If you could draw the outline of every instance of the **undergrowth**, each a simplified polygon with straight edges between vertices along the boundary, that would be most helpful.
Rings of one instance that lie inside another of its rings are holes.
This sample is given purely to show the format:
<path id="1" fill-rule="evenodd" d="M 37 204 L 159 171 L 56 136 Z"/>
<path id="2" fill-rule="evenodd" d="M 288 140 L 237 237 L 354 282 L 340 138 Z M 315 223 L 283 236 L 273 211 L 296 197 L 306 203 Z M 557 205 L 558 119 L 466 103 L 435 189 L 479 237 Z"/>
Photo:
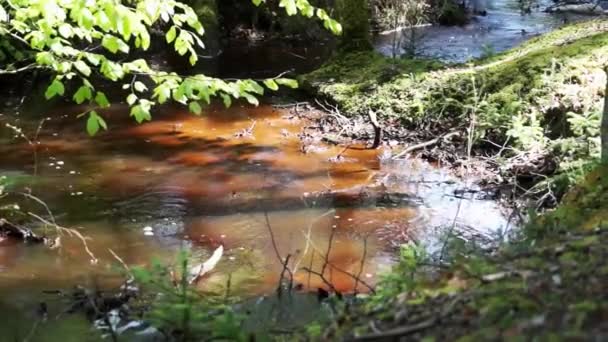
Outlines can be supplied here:
<path id="1" fill-rule="evenodd" d="M 324 330 L 323 339 L 339 338 L 373 340 L 386 339 L 439 341 L 444 340 L 468 341 L 506 339 L 521 340 L 587 340 L 600 339 L 607 334 L 608 297 L 604 287 L 608 280 L 608 268 L 605 263 L 608 251 L 608 166 L 596 166 L 566 197 L 558 209 L 532 220 L 515 240 L 502 245 L 492 253 L 471 253 L 469 249 L 450 248 L 450 264 L 429 266 L 429 259 L 422 257 L 409 247 L 404 247 L 399 265 L 382 281 L 376 294 L 361 303 L 343 308 L 339 319 Z"/>
<path id="2" fill-rule="evenodd" d="M 596 157 L 599 153 L 599 120 L 605 82 L 604 65 L 608 64 L 608 20 L 597 20 L 566 27 L 543 36 L 535 38 L 515 49 L 464 65 L 442 65 L 438 61 L 422 60 L 394 60 L 374 52 L 360 52 L 337 56 L 321 68 L 301 78 L 301 83 L 314 94 L 334 101 L 345 115 L 366 115 L 371 108 L 385 121 L 400 120 L 402 125 L 413 129 L 428 128 L 433 134 L 445 133 L 447 129 L 462 128 L 468 118 L 472 105 L 476 106 L 477 118 L 475 137 L 476 142 L 488 139 L 502 145 L 508 138 L 510 145 L 521 150 L 539 148 L 559 156 L 560 161 L 566 165 L 582 158 Z"/>

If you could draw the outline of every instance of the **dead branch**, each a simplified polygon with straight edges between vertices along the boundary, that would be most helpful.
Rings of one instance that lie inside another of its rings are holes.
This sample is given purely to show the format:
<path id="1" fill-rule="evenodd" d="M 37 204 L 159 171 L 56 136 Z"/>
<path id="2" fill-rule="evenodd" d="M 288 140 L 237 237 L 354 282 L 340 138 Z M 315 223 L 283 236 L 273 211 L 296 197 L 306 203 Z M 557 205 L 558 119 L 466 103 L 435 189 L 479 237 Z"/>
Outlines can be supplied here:
<path id="1" fill-rule="evenodd" d="M 307 267 L 301 269 L 311 274 L 318 276 L 328 287 L 331 291 L 335 293 L 339 293 L 332 283 L 325 278 L 324 274 L 321 273 L 313 270 Z"/>
<path id="2" fill-rule="evenodd" d="M 405 326 L 381 332 L 365 335 L 354 338 L 355 341 L 371 341 L 384 340 L 401 336 L 409 335 L 431 327 L 435 325 L 439 320 L 434 317 L 432 318 L 413 325 Z"/>
<path id="3" fill-rule="evenodd" d="M 289 268 L 288 264 L 290 259 L 292 255 L 288 253 L 285 259 L 282 263 L 283 268 L 282 270 L 277 288 L 277 294 L 280 296 L 282 293 L 283 285 L 282 287 L 283 280 L 285 276 L 285 272 L 289 272 L 290 274 L 290 282 L 288 288 L 289 291 L 291 291 L 293 283 L 293 276 L 290 269 Z"/>
<path id="4" fill-rule="evenodd" d="M 382 138 L 382 129 L 380 125 L 377 120 L 377 116 L 375 112 L 370 109 L 368 112 L 368 116 L 372 125 L 373 126 L 375 135 L 374 136 L 374 141 L 372 146 L 371 149 L 375 149 L 378 148 L 381 142 Z"/>
<path id="5" fill-rule="evenodd" d="M 363 241 L 363 253 L 360 267 L 359 272 L 355 278 L 354 293 L 357 294 L 357 289 L 359 281 L 363 272 L 364 267 L 366 258 L 367 256 L 367 242 L 368 236 L 366 236 Z"/>
<path id="6" fill-rule="evenodd" d="M 46 243 L 46 238 L 38 236 L 29 229 L 21 227 L 6 220 L 7 219 L 0 218 L 0 233 L 4 234 L 8 236 L 16 238 L 25 242 L 32 243 Z"/>
<path id="7" fill-rule="evenodd" d="M 71 237 L 75 236 L 80 239 L 83 245 L 86 252 L 91 258 L 91 264 L 97 264 L 98 260 L 88 247 L 87 239 L 90 239 L 81 234 L 80 232 L 75 229 L 68 228 L 60 226 L 54 223 L 50 222 L 39 216 L 33 213 L 29 212 L 27 214 L 43 223 L 54 227 L 57 231 L 59 235 L 66 233 Z"/>
<path id="8" fill-rule="evenodd" d="M 428 147 L 436 144 L 452 137 L 460 134 L 460 132 L 456 131 L 455 132 L 451 132 L 439 137 L 432 139 L 431 140 L 414 145 L 410 146 L 403 151 L 392 157 L 393 160 L 398 159 L 414 151 Z"/>
<path id="9" fill-rule="evenodd" d="M 278 109 L 280 109 L 291 108 L 305 105 L 309 105 L 310 103 L 306 101 L 302 101 L 304 102 L 299 102 L 283 104 L 273 104 L 272 107 Z"/>
<path id="10" fill-rule="evenodd" d="M 273 248 L 278 260 L 282 264 L 283 268 L 277 291 L 279 291 L 286 270 L 290 276 L 290 290 L 293 283 L 293 271 L 288 267 L 288 263 L 291 256 L 292 255 L 288 254 L 284 261 L 277 246 L 273 231 L 270 222 L 267 211 L 264 211 L 264 214 L 267 228 L 271 237 L 271 241 Z"/>

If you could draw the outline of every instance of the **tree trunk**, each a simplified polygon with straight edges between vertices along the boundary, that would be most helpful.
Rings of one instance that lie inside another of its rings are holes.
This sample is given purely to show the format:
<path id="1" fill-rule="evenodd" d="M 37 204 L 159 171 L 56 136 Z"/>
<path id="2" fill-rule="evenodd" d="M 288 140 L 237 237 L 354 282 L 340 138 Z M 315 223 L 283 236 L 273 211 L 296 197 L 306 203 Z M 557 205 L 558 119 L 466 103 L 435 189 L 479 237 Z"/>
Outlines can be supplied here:
<path id="1" fill-rule="evenodd" d="M 605 70 L 607 79 L 606 80 L 606 87 L 604 95 L 604 105 L 601 124 L 600 130 L 601 144 L 601 155 L 602 163 L 608 164 L 608 66 Z"/>

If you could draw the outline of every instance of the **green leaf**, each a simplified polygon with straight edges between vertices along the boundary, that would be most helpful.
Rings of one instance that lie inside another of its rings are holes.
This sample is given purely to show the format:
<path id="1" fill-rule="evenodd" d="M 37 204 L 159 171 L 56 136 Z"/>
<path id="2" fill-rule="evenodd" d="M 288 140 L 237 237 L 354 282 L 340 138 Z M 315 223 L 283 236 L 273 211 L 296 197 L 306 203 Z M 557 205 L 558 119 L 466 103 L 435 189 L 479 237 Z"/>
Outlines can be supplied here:
<path id="1" fill-rule="evenodd" d="M 189 61 L 192 66 L 193 66 L 197 63 L 198 59 L 198 56 L 194 53 L 192 53 L 189 58 Z"/>
<path id="2" fill-rule="evenodd" d="M 56 78 L 53 81 L 48 87 L 45 92 L 45 97 L 47 100 L 52 98 L 57 95 L 64 95 L 65 89 L 63 83 Z"/>
<path id="3" fill-rule="evenodd" d="M 90 53 L 87 53 L 85 56 L 86 58 L 89 62 L 90 63 L 95 66 L 99 65 L 101 58 L 101 56 L 99 55 L 94 54 Z"/>
<path id="4" fill-rule="evenodd" d="M 73 97 L 74 101 L 78 104 L 81 104 L 87 100 L 90 100 L 92 97 L 92 93 L 91 88 L 85 85 L 82 85 L 77 91 L 74 95 Z"/>
<path id="5" fill-rule="evenodd" d="M 8 15 L 3 7 L 0 6 L 0 22 L 4 22 L 8 21 L 9 18 Z"/>
<path id="6" fill-rule="evenodd" d="M 95 98 L 95 102 L 102 108 L 106 108 L 110 106 L 110 104 L 106 96 L 103 92 L 99 91 L 96 94 Z"/>
<path id="7" fill-rule="evenodd" d="M 151 116 L 149 111 L 150 110 L 141 105 L 137 105 L 131 108 L 131 110 L 130 115 L 134 117 L 138 123 L 141 123 L 146 120 L 151 120 Z"/>
<path id="8" fill-rule="evenodd" d="M 275 79 L 275 81 L 277 84 L 286 86 L 293 89 L 297 89 L 298 88 L 298 84 L 297 80 L 293 79 L 283 78 L 277 78 L 279 79 Z"/>
<path id="9" fill-rule="evenodd" d="M 89 117 L 87 121 L 86 128 L 87 131 L 90 136 L 94 136 L 98 132 L 100 127 L 99 124 L 92 111 L 89 116 Z"/>
<path id="10" fill-rule="evenodd" d="M 259 6 L 263 1 L 264 0 L 252 0 L 252 1 L 255 6 Z"/>
<path id="11" fill-rule="evenodd" d="M 138 98 L 136 94 L 131 93 L 131 94 L 127 96 L 126 101 L 129 106 L 131 106 L 136 102 Z"/>
<path id="12" fill-rule="evenodd" d="M 91 72 L 91 69 L 84 61 L 80 60 L 79 60 L 74 63 L 74 67 L 81 73 L 86 76 L 90 76 Z"/>
<path id="13" fill-rule="evenodd" d="M 246 93 L 242 94 L 242 96 L 251 104 L 257 106 L 259 105 L 259 103 L 258 99 L 250 94 Z"/>
<path id="14" fill-rule="evenodd" d="M 193 101 L 189 103 L 188 107 L 190 111 L 191 112 L 197 115 L 199 115 L 202 113 L 202 109 L 200 105 L 197 101 Z"/>
<path id="15" fill-rule="evenodd" d="M 154 90 L 154 97 L 158 99 L 158 102 L 162 104 L 166 102 L 167 100 L 171 98 L 171 89 L 169 84 L 168 83 L 164 83 L 160 85 Z"/>
<path id="16" fill-rule="evenodd" d="M 275 91 L 279 88 L 276 82 L 272 79 L 268 79 L 263 81 L 264 85 L 269 89 Z"/>
<path id="17" fill-rule="evenodd" d="M 174 41 L 177 35 L 176 28 L 175 26 L 171 26 L 171 27 L 167 32 L 165 37 L 166 37 L 167 44 L 168 43 L 170 43 Z"/>
<path id="18" fill-rule="evenodd" d="M 63 24 L 59 26 L 58 31 L 60 35 L 64 38 L 68 39 L 72 37 L 73 36 L 73 32 L 72 27 L 68 24 Z"/>
<path id="19" fill-rule="evenodd" d="M 93 136 L 97 134 L 101 126 L 104 130 L 107 130 L 107 125 L 103 118 L 98 115 L 96 111 L 90 111 L 86 126 L 87 131 L 90 136 Z"/>
<path id="20" fill-rule="evenodd" d="M 143 91 L 149 90 L 148 89 L 145 84 L 139 81 L 136 81 L 134 84 L 134 89 L 139 92 L 145 92 Z"/>
<path id="21" fill-rule="evenodd" d="M 223 100 L 223 102 L 226 108 L 230 107 L 232 103 L 232 99 L 229 95 L 225 94 L 221 94 L 221 96 Z"/>
<path id="22" fill-rule="evenodd" d="M 295 1 L 296 0 L 281 0 L 278 7 L 285 8 L 287 14 L 290 16 L 297 14 L 297 7 Z"/>
<path id="23" fill-rule="evenodd" d="M 103 39 L 102 40 L 102 46 L 112 53 L 116 53 L 120 51 L 124 53 L 128 53 L 129 51 L 129 46 L 121 39 L 115 36 L 109 35 L 104 35 Z"/>

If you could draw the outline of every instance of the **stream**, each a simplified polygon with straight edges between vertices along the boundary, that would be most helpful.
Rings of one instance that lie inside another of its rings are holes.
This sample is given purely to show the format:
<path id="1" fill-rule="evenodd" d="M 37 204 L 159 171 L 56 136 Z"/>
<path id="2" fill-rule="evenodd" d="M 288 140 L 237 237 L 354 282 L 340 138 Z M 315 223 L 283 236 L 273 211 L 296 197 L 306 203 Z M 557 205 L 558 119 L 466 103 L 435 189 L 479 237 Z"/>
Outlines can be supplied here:
<path id="1" fill-rule="evenodd" d="M 369 291 L 353 274 L 373 286 L 395 261 L 399 245 L 414 241 L 424 244 L 431 252 L 439 250 L 448 230 L 467 236 L 492 239 L 512 226 L 508 216 L 496 202 L 475 195 L 474 179 L 460 179 L 441 167 L 417 160 L 387 161 L 388 146 L 374 151 L 360 146 L 336 146 L 305 138 L 313 122 L 289 109 L 280 109 L 267 104 L 254 107 L 237 104 L 230 108 L 212 104 L 200 118 L 179 107 L 164 106 L 152 121 L 136 126 L 126 114 L 127 108 L 118 104 L 103 114 L 111 129 L 93 138 L 87 137 L 82 121 L 73 117 L 83 109 L 62 105 L 43 110 L 47 119 L 40 128 L 35 158 L 32 146 L 3 126 L 7 123 L 16 124 L 33 137 L 40 122 L 40 110 L 0 116 L 0 170 L 22 180 L 46 204 L 60 225 L 77 229 L 88 238 L 87 245 L 96 260 L 84 249 L 80 239 L 63 235 L 61 248 L 55 249 L 24 244 L 6 239 L 0 241 L 0 331 L 7 340 L 22 340 L 31 330 L 43 302 L 52 318 L 61 318 L 45 325 L 43 335 L 36 335 L 36 341 L 70 340 L 81 341 L 90 334 L 90 323 L 83 317 L 65 313 L 66 299 L 48 291 L 66 291 L 77 285 L 105 288 L 121 284 L 120 265 L 111 253 L 118 255 L 129 265 L 147 265 L 155 258 L 170 263 L 180 249 L 189 250 L 193 260 L 205 261 L 220 244 L 226 250 L 218 266 L 199 283 L 200 290 L 223 293 L 230 278 L 230 291 L 246 299 L 273 294 L 280 280 L 283 257 L 291 256 L 295 284 L 302 294 L 328 288 L 325 281 L 303 269 L 326 270 L 326 277 L 335 289 L 345 293 Z M 426 28 L 424 51 L 430 55 L 458 62 L 480 54 L 483 44 L 491 44 L 498 50 L 508 49 L 526 38 L 521 29 L 533 35 L 555 28 L 561 19 L 538 13 L 524 17 L 498 0 L 484 17 L 463 28 Z M 377 39 L 377 49 L 386 53 L 388 34 Z M 312 318 L 318 305 L 300 304 Z M 46 208 L 35 203 L 26 209 L 43 214 Z M 258 73 L 256 59 L 250 59 L 249 72 Z M 262 73 L 282 72 L 286 66 L 280 63 L 276 68 Z M 294 52 L 296 62 L 305 51 Z M 243 70 L 228 71 L 241 76 Z"/>
<path id="2" fill-rule="evenodd" d="M 570 13 L 545 13 L 544 9 L 552 5 L 554 1 L 546 0 L 537 1 L 537 6 L 532 8 L 530 13 L 522 15 L 517 1 L 511 0 L 485 0 L 485 7 L 481 8 L 488 13 L 483 16 L 475 16 L 470 23 L 462 26 L 451 27 L 443 26 L 429 26 L 416 28 L 415 33 L 419 42 L 415 53 L 425 57 L 436 58 L 446 62 L 459 63 L 465 62 L 473 58 L 478 58 L 507 50 L 531 38 L 558 28 L 565 24 L 590 19 L 594 16 Z M 374 43 L 375 49 L 387 56 L 393 56 L 393 42 L 402 38 L 403 34 L 410 35 L 406 32 L 398 31 L 378 35 Z M 402 48 L 397 54 L 403 53 Z"/>

